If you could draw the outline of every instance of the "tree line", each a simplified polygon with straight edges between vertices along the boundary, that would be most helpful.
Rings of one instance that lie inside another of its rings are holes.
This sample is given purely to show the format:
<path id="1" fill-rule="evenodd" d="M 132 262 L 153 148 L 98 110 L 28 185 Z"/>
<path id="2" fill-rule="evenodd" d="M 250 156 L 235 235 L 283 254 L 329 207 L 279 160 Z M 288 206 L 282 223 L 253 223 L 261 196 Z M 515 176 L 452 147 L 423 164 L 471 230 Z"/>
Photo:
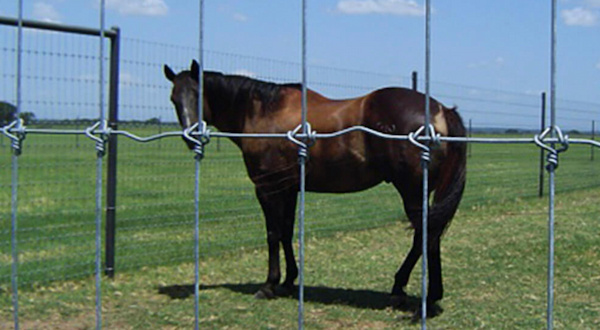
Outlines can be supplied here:
<path id="1" fill-rule="evenodd" d="M 0 127 L 7 125 L 15 120 L 16 118 L 17 109 L 15 105 L 8 103 L 9 102 L 0 101 Z M 19 116 L 23 121 L 25 125 L 30 123 L 35 120 L 35 114 L 32 112 L 20 112 Z"/>

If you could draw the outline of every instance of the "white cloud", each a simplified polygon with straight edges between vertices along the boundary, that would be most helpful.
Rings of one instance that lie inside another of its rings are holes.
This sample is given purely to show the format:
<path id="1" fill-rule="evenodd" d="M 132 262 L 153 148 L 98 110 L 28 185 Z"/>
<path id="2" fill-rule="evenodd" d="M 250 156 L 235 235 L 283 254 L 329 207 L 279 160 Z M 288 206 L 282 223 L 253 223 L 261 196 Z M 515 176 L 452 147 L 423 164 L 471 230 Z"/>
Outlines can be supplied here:
<path id="1" fill-rule="evenodd" d="M 592 10 L 581 7 L 576 7 L 572 9 L 566 9 L 561 11 L 561 16 L 563 20 L 566 25 L 575 26 L 585 26 L 587 27 L 596 25 L 598 21 L 598 14 Z"/>
<path id="2" fill-rule="evenodd" d="M 425 8 L 413 0 L 340 0 L 337 4 L 337 11 L 346 14 L 389 14 L 403 16 L 423 16 L 425 13 Z"/>
<path id="3" fill-rule="evenodd" d="M 160 16 L 166 15 L 169 9 L 164 0 L 106 0 L 106 8 L 117 11 L 119 14 L 126 15 Z"/>
<path id="4" fill-rule="evenodd" d="M 476 62 L 469 63 L 467 66 L 468 68 L 473 69 L 485 68 L 494 67 L 502 67 L 505 63 L 505 59 L 501 56 L 499 56 L 492 60 L 483 60 Z"/>
<path id="5" fill-rule="evenodd" d="M 50 4 L 42 2 L 37 2 L 33 4 L 33 16 L 35 19 L 47 22 L 51 22 L 56 23 L 60 22 L 61 16 L 54 7 Z"/>
<path id="6" fill-rule="evenodd" d="M 233 14 L 233 18 L 235 21 L 244 22 L 248 21 L 248 17 L 245 15 L 241 13 L 237 13 L 237 12 Z"/>
<path id="7" fill-rule="evenodd" d="M 129 86 L 139 84 L 143 83 L 142 82 L 142 80 L 128 72 L 120 72 L 119 75 L 119 83 L 125 86 Z"/>

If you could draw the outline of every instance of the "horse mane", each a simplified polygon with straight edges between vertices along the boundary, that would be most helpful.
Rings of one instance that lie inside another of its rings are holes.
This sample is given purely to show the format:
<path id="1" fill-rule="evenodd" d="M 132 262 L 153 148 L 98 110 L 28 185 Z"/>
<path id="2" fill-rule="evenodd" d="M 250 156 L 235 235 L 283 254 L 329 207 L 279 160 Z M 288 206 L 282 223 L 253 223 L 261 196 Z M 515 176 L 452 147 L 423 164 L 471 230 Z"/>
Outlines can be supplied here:
<path id="1" fill-rule="evenodd" d="M 281 98 L 281 89 L 288 88 L 301 89 L 301 84 L 291 83 L 282 84 L 263 81 L 245 76 L 237 75 L 230 75 L 212 71 L 204 71 L 204 81 L 205 97 L 208 97 L 208 102 L 216 109 L 237 109 L 248 108 L 247 105 L 256 100 L 261 101 L 261 112 L 266 113 L 277 110 L 277 105 Z"/>

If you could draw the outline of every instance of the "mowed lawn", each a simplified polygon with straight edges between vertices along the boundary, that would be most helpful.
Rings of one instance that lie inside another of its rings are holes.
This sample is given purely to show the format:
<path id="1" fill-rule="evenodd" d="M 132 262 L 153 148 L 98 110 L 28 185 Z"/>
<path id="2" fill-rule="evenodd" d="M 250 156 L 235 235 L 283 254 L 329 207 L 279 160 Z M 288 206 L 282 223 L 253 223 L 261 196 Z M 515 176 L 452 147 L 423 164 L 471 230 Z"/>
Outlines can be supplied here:
<path id="1" fill-rule="evenodd" d="M 472 145 L 469 161 L 468 185 L 461 208 L 442 242 L 446 293 L 442 315 L 429 321 L 431 328 L 539 328 L 545 325 L 547 254 L 547 198 L 538 198 L 539 150 L 533 146 Z M 188 289 L 193 280 L 193 213 L 194 165 L 192 157 L 177 137 L 143 146 L 120 137 L 119 160 L 116 279 L 102 279 L 103 322 L 106 328 L 190 328 L 194 319 L 193 300 Z M 29 135 L 19 162 L 19 253 L 20 315 L 23 328 L 86 328 L 94 325 L 94 284 L 93 280 L 95 159 L 92 143 L 84 138 Z M 394 273 L 408 251 L 412 233 L 403 214 L 400 198 L 389 184 L 365 192 L 345 195 L 309 194 L 307 204 L 306 291 L 306 328 L 412 328 L 406 312 L 389 309 L 388 300 Z M 266 276 L 265 225 L 237 149 L 225 140 L 212 140 L 202 167 L 201 224 L 201 326 L 205 328 L 288 328 L 297 326 L 297 301 L 291 297 L 259 302 L 252 296 Z M 562 157 L 557 173 L 556 278 L 556 326 L 566 328 L 596 328 L 600 325 L 598 237 L 600 226 L 597 221 L 600 179 L 597 160 L 591 161 L 590 147 L 572 146 Z M 0 154 L 0 236 L 0 328 L 11 327 L 10 252 L 10 152 L 6 146 Z M 408 290 L 416 298 L 419 294 L 420 271 L 416 269 Z M 147 128 L 138 128 L 140 135 L 152 132 Z"/>

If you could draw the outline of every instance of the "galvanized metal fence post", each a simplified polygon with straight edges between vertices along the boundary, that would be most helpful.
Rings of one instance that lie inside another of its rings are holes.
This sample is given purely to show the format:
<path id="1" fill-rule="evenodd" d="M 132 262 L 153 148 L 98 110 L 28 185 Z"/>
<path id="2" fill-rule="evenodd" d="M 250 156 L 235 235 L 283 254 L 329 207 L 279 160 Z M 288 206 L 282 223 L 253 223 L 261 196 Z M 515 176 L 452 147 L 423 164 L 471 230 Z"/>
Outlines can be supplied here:
<path id="1" fill-rule="evenodd" d="M 417 91 L 418 89 L 418 73 L 417 71 L 413 71 L 411 75 L 411 78 L 412 90 Z"/>
<path id="2" fill-rule="evenodd" d="M 18 169 L 19 171 L 18 157 L 21 152 L 21 148 L 20 141 L 12 141 L 13 154 L 12 155 L 12 165 L 11 170 L 12 174 L 11 183 L 11 251 L 12 257 L 11 276 L 13 312 L 14 326 L 15 330 L 19 330 L 19 307 L 18 284 L 18 243 L 17 236 L 18 224 L 17 220 L 18 214 L 18 184 L 19 180 Z M 15 119 L 17 123 L 15 128 L 22 130 L 22 121 L 18 119 L 21 111 L 21 89 L 22 81 L 21 82 L 22 65 L 23 11 L 23 1 L 19 0 L 18 5 L 18 24 L 17 33 L 16 58 L 16 108 Z M 18 134 L 16 138 L 22 138 Z"/>
<path id="3" fill-rule="evenodd" d="M 472 119 L 470 118 L 468 122 L 468 130 L 467 137 L 470 138 L 472 137 Z M 470 144 L 467 145 L 468 150 L 467 157 L 469 157 L 469 159 L 472 155 L 472 145 Z"/>
<path id="4" fill-rule="evenodd" d="M 105 27 L 105 0 L 100 0 L 100 15 L 99 52 L 99 122 L 102 136 L 101 141 L 96 144 L 97 153 L 96 168 L 96 188 L 95 235 L 95 278 L 96 300 L 96 329 L 102 329 L 101 299 L 101 243 L 102 207 L 102 188 L 103 180 L 102 176 L 104 149 L 104 135 L 107 130 L 104 105 L 104 41 L 105 35 L 104 31 Z"/>
<path id="5" fill-rule="evenodd" d="M 200 253 L 200 205 L 200 171 L 201 161 L 204 155 L 204 137 L 199 140 L 201 144 L 196 146 L 195 167 L 195 189 L 194 197 L 195 201 L 194 232 L 194 311 L 195 316 L 194 321 L 194 329 L 198 330 L 200 317 L 199 313 L 200 305 L 200 267 L 199 263 Z M 203 36 L 204 30 L 204 0 L 199 0 L 198 42 L 199 46 L 198 57 L 199 68 L 198 77 L 198 124 L 197 128 L 204 134 L 207 129 L 203 120 L 204 74 L 204 57 L 203 59 L 204 43 Z"/>
<path id="6" fill-rule="evenodd" d="M 556 166 L 550 162 L 548 167 L 549 175 L 549 200 L 548 233 L 548 265 L 547 288 L 547 328 L 552 330 L 553 326 L 554 292 L 554 261 L 555 235 L 554 209 L 555 187 L 555 172 Z M 556 47 L 556 0 L 551 0 L 551 62 L 550 83 L 551 87 L 550 94 L 550 113 L 551 137 L 556 138 Z M 550 148 L 554 149 L 554 143 L 552 143 Z"/>
<path id="7" fill-rule="evenodd" d="M 300 175 L 300 202 L 298 214 L 299 256 L 299 292 L 298 315 L 298 329 L 304 329 L 304 285 L 305 265 L 304 254 L 305 226 L 304 222 L 305 214 L 305 194 L 306 164 L 308 153 L 308 149 L 304 150 L 300 147 L 299 155 Z M 309 135 L 309 128 L 307 122 L 307 71 L 306 67 L 307 53 L 307 44 L 306 15 L 307 7 L 306 0 L 302 0 L 301 55 L 302 69 L 301 67 L 302 83 L 301 114 L 301 120 L 302 132 Z"/>
<path id="8" fill-rule="evenodd" d="M 592 120 L 591 131 L 591 140 L 594 141 L 595 139 L 595 120 Z M 591 148 L 590 160 L 593 161 L 594 159 L 594 146 L 589 147 Z"/>
<path id="9" fill-rule="evenodd" d="M 428 249 L 428 216 L 429 212 L 428 185 L 429 150 L 425 150 L 422 155 L 423 187 L 422 198 L 422 274 L 421 289 L 422 293 L 421 302 L 421 328 L 426 330 L 427 306 L 427 277 L 428 257 L 427 253 Z M 430 82 L 431 48 L 431 0 L 426 0 L 425 26 L 425 79 L 425 134 L 426 138 L 431 138 L 430 129 Z M 425 143 L 429 148 L 429 139 Z"/>

